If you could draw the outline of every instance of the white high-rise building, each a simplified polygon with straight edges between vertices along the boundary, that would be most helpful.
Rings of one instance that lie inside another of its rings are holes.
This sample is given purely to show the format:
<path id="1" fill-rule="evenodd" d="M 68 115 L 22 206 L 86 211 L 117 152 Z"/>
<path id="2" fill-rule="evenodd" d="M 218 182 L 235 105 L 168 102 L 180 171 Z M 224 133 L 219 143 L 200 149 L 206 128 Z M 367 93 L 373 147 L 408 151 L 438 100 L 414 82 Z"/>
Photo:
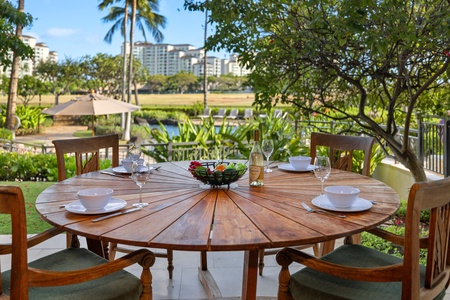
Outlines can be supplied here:
<path id="1" fill-rule="evenodd" d="M 19 73 L 19 77 L 23 77 L 25 75 L 32 75 L 34 70 L 35 66 L 41 61 L 51 60 L 57 62 L 58 60 L 58 53 L 54 51 L 49 51 L 49 49 L 45 43 L 36 43 L 36 39 L 31 36 L 23 35 L 22 40 L 25 44 L 31 47 L 34 51 L 34 60 L 29 59 L 21 60 L 20 65 Z M 11 67 L 9 67 L 3 72 L 3 68 L 0 68 L 0 75 L 5 75 L 9 77 L 11 73 Z M 8 53 L 11 60 L 12 60 L 13 56 L 12 50 Z"/>
<path id="2" fill-rule="evenodd" d="M 239 56 L 235 54 L 231 54 L 233 55 L 230 55 L 230 60 L 222 60 L 222 74 L 232 74 L 236 76 L 245 76 L 251 73 L 251 69 L 244 68 L 239 65 Z"/>
<path id="3" fill-rule="evenodd" d="M 174 75 L 183 71 L 186 72 L 193 72 L 193 65 L 203 58 L 204 54 L 203 49 L 198 49 L 191 45 L 187 44 L 179 44 L 175 45 L 167 44 L 156 44 L 140 42 L 135 42 L 133 49 L 133 55 L 139 60 L 143 66 L 145 66 L 151 75 L 162 75 L 169 76 Z M 127 44 L 126 51 L 129 52 L 129 44 Z M 123 52 L 123 46 L 122 48 L 122 54 Z"/>
<path id="4" fill-rule="evenodd" d="M 204 72 L 204 64 L 205 54 L 204 49 L 197 48 L 189 44 L 156 44 L 141 42 L 135 42 L 133 49 L 134 55 L 148 71 L 152 75 L 160 75 L 171 76 L 181 72 L 185 72 L 192 73 L 196 76 L 203 76 Z M 238 55 L 231 55 L 230 60 L 222 59 L 212 56 L 206 56 L 207 69 L 206 71 L 208 76 L 219 76 L 232 73 L 236 76 L 246 76 L 250 71 L 239 67 L 238 60 Z M 129 52 L 129 44 L 127 43 L 126 51 Z M 122 54 L 125 48 L 122 46 Z"/>

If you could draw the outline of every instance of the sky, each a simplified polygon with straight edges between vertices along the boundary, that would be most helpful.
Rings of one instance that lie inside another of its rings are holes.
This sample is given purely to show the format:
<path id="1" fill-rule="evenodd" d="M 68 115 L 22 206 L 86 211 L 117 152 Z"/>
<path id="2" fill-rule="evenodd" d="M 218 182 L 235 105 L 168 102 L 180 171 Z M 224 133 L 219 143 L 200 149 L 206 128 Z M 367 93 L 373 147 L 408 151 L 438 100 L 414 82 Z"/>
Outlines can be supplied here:
<path id="1" fill-rule="evenodd" d="M 67 58 L 77 59 L 87 55 L 93 56 L 100 52 L 114 55 L 120 54 L 120 49 L 123 38 L 117 30 L 110 45 L 103 40 L 108 31 L 114 23 L 103 23 L 102 18 L 107 15 L 107 10 L 100 11 L 97 7 L 101 0 L 25 0 L 25 11 L 33 16 L 34 20 L 32 26 L 23 30 L 23 34 L 35 37 L 38 42 L 45 43 L 51 51 L 57 51 L 60 60 Z M 171 44 L 190 44 L 198 48 L 203 47 L 204 29 L 204 13 L 186 11 L 183 7 L 184 0 L 160 0 L 158 13 L 166 17 L 166 27 L 160 29 L 164 36 L 162 43 Z M 207 56 L 215 56 L 219 58 L 226 58 L 230 56 L 225 52 L 208 52 Z M 136 29 L 134 41 L 144 41 L 143 37 Z M 147 31 L 147 42 L 156 43 L 151 33 Z M 118 5 L 124 2 L 120 1 Z"/>

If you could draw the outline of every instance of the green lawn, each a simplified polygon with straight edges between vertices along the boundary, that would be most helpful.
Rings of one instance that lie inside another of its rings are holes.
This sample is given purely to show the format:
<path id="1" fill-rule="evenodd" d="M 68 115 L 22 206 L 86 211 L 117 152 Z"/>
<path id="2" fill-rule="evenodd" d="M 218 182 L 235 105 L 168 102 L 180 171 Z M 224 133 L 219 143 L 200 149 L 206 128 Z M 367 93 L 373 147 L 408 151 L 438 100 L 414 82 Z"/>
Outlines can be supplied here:
<path id="1" fill-rule="evenodd" d="M 55 182 L 28 182 L 0 182 L 0 185 L 6 186 L 7 185 L 17 186 L 21 187 L 25 199 L 27 219 L 27 230 L 28 234 L 33 234 L 41 232 L 51 227 L 50 225 L 43 220 L 36 211 L 35 206 L 35 202 L 38 195 L 44 190 L 51 185 L 55 184 Z M 11 234 L 10 216 L 6 215 L 0 215 L 0 234 Z"/>

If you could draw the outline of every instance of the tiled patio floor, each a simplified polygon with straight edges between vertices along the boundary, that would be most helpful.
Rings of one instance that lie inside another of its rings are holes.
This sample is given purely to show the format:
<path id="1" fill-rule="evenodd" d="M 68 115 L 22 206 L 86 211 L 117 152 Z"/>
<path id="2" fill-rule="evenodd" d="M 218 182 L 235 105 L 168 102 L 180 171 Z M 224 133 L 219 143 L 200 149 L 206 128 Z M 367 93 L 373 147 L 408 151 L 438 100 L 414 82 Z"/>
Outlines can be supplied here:
<path id="1" fill-rule="evenodd" d="M 153 279 L 153 299 L 157 300 L 162 299 L 166 300 L 173 299 L 208 299 L 208 296 L 198 278 L 198 267 L 200 264 L 200 256 L 198 252 L 174 251 L 174 272 L 172 281 L 169 279 L 167 269 L 167 260 L 163 258 L 157 258 L 155 265 L 151 268 Z M 242 280 L 243 252 L 210 252 L 208 255 L 208 268 L 216 281 L 223 298 L 235 300 L 240 298 Z M 258 277 L 258 282 L 257 295 L 259 299 L 269 300 L 276 299 L 277 285 L 279 268 L 275 261 L 275 256 L 267 256 L 265 259 L 266 266 L 264 270 L 264 275 Z M 29 250 L 29 261 L 33 260 L 59 250 L 65 246 L 65 235 L 59 235 Z M 1 257 L 2 272 L 10 267 L 10 257 L 6 255 Z M 141 268 L 137 265 L 126 269 L 137 276 L 140 276 Z M 10 242 L 10 236 L 0 236 L 0 242 Z M 446 300 L 450 300 L 450 288 L 445 298 Z M 83 247 L 86 239 L 80 238 Z"/>
<path id="2" fill-rule="evenodd" d="M 169 279 L 167 268 L 167 260 L 164 258 L 157 258 L 155 264 L 151 269 L 153 277 L 153 299 L 157 300 L 162 299 L 166 300 L 171 299 L 209 299 L 198 277 L 198 267 L 200 264 L 200 252 L 174 251 L 174 271 L 172 280 Z M 243 252 L 210 252 L 208 255 L 208 269 L 211 273 L 216 281 L 223 298 L 227 298 L 236 299 L 240 298 L 241 291 L 243 260 Z M 270 299 L 276 299 L 277 283 L 277 279 L 279 268 L 276 263 L 274 256 L 268 256 L 265 260 L 266 266 L 264 270 L 264 275 L 258 278 L 258 290 L 257 295 L 265 300 Z M 39 245 L 29 249 L 28 258 L 31 261 L 59 250 L 65 246 L 65 235 L 59 235 Z M 2 271 L 10 267 L 10 256 L 1 256 Z M 137 276 L 140 276 L 141 270 L 139 264 L 126 269 Z M 10 242 L 10 236 L 0 236 L 0 242 Z M 85 238 L 80 238 L 83 247 L 85 247 Z"/>

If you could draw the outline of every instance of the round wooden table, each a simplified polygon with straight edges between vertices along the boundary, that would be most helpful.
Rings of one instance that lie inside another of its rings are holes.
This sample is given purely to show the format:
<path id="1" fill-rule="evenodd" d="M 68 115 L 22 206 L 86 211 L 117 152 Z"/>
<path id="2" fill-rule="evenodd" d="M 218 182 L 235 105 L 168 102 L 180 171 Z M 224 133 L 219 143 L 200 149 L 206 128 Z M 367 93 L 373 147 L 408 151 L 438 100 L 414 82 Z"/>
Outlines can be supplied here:
<path id="1" fill-rule="evenodd" d="M 330 241 L 375 227 L 389 219 L 399 207 L 399 197 L 393 189 L 378 180 L 349 172 L 333 170 L 325 185 L 350 185 L 361 189 L 360 197 L 378 202 L 366 211 L 345 213 L 346 218 L 340 218 L 318 213 L 308 213 L 301 205 L 302 201 L 314 208 L 311 200 L 319 194 L 321 189 L 320 181 L 310 172 L 295 172 L 283 171 L 276 167 L 279 163 L 270 164 L 274 172 L 265 175 L 265 185 L 261 187 L 248 187 L 248 172 L 237 182 L 238 187 L 230 189 L 208 189 L 200 188 L 200 184 L 187 170 L 189 162 L 160 163 L 161 168 L 153 173 L 150 180 L 143 188 L 143 200 L 150 204 L 142 210 L 97 222 L 91 222 L 100 215 L 73 214 L 60 207 L 78 199 L 77 191 L 92 187 L 109 187 L 114 189 L 114 197 L 127 201 L 127 208 L 139 200 L 139 189 L 128 176 L 122 178 L 94 172 L 78 176 L 59 182 L 43 191 L 38 197 L 36 204 L 37 210 L 47 222 L 68 232 L 95 239 L 137 246 L 178 250 L 203 251 L 245 251 L 244 272 L 242 294 L 242 299 L 256 299 L 258 256 L 258 250 L 264 248 L 274 248 Z"/>

